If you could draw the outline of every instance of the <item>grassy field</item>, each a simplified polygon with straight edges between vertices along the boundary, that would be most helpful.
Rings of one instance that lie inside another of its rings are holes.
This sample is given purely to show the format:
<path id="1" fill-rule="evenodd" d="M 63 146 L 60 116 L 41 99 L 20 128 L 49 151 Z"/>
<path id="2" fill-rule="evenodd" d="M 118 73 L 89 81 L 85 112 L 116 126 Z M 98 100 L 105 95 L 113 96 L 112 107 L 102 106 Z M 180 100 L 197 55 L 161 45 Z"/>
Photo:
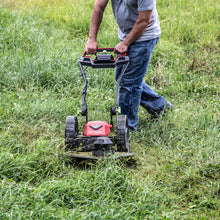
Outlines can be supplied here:
<path id="1" fill-rule="evenodd" d="M 81 129 L 85 119 L 80 116 L 83 83 L 78 65 L 78 61 L 84 50 L 89 31 L 90 17 L 94 1 L 65 0 L 0 0 L 0 219 L 206 219 L 220 219 L 220 101 L 219 97 L 220 83 L 220 31 L 219 19 L 220 4 L 213 0 L 157 0 L 157 6 L 160 18 L 162 33 L 161 39 L 154 52 L 145 79 L 148 84 L 160 94 L 164 96 L 175 105 L 175 109 L 157 120 L 150 120 L 150 116 L 141 108 L 139 112 L 140 121 L 138 131 L 130 135 L 131 149 L 135 154 L 136 162 L 116 161 L 112 159 L 95 163 L 85 163 L 77 164 L 69 159 L 67 152 L 63 150 L 65 120 L 67 115 L 77 115 Z M 89 86 L 88 93 L 89 120 L 105 119 L 109 122 L 109 108 L 114 102 L 114 71 L 88 69 Z M 113 47 L 118 43 L 116 26 L 109 3 L 99 33 L 98 42 L 100 47 Z"/>

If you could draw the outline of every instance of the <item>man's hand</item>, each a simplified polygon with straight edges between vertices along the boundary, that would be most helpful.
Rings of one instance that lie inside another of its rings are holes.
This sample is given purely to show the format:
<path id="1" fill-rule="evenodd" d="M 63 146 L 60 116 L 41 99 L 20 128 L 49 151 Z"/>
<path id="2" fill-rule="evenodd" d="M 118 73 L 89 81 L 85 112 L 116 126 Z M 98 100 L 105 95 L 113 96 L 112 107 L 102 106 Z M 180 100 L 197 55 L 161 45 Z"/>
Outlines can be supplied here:
<path id="1" fill-rule="evenodd" d="M 89 39 L 86 44 L 86 46 L 85 50 L 87 54 L 96 54 L 97 52 L 97 50 L 98 46 L 97 41 Z"/>
<path id="2" fill-rule="evenodd" d="M 120 53 L 121 54 L 126 52 L 128 48 L 128 45 L 123 41 L 121 42 L 115 46 L 114 51 L 114 53 Z"/>

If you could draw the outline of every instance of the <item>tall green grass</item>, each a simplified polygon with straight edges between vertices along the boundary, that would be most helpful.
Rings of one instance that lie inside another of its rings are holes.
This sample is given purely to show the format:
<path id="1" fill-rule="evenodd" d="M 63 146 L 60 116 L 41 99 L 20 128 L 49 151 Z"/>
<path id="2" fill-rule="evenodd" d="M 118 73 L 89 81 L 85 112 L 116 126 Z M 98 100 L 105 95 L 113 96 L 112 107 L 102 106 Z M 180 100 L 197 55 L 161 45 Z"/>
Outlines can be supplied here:
<path id="1" fill-rule="evenodd" d="M 219 86 L 219 51 L 219 3 L 213 0 L 205 1 L 175 0 L 158 0 L 157 4 L 162 30 L 160 41 L 153 54 L 145 81 L 160 94 L 163 95 L 175 105 L 175 109 L 157 120 L 152 121 L 147 113 L 141 107 L 139 113 L 140 121 L 138 131 L 130 135 L 131 149 L 135 154 L 136 163 L 132 164 L 113 160 L 101 161 L 95 164 L 73 161 L 69 158 L 67 152 L 63 151 L 65 119 L 67 115 L 78 115 L 81 130 L 85 120 L 80 115 L 83 83 L 78 65 L 78 61 L 84 50 L 89 31 L 90 17 L 94 1 L 78 1 L 36 0 L 14 1 L 9 0 L 0 2 L 0 189 L 0 219 L 219 219 L 219 213 L 220 134 L 219 117 L 220 113 Z M 89 79 L 88 96 L 89 119 L 97 119 L 109 121 L 109 107 L 114 104 L 114 70 L 95 70 L 87 68 L 87 75 Z M 99 32 L 98 41 L 100 47 L 113 47 L 118 43 L 116 27 L 109 3 Z"/>

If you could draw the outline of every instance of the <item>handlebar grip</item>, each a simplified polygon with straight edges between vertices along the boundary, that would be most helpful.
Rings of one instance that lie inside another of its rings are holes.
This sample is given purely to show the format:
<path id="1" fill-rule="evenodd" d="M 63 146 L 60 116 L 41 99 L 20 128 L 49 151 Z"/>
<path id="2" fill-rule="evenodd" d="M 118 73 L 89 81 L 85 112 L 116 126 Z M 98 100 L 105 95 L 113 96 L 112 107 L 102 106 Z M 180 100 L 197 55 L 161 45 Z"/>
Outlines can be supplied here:
<path id="1" fill-rule="evenodd" d="M 114 48 L 97 48 L 97 52 L 101 52 L 105 51 L 112 52 L 114 51 Z M 125 51 L 125 52 L 119 55 L 123 56 L 127 56 L 127 52 Z M 85 50 L 82 56 L 85 57 L 86 55 L 90 55 L 86 53 L 86 52 Z"/>

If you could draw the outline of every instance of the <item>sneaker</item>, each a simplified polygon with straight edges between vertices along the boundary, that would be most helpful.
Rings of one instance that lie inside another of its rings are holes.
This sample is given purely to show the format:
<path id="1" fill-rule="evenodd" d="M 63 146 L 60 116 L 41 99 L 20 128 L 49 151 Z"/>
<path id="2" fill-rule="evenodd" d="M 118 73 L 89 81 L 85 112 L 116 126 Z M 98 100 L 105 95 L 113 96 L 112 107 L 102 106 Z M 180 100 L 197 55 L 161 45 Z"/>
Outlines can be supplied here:
<path id="1" fill-rule="evenodd" d="M 165 111 L 173 110 L 174 106 L 174 105 L 167 101 L 166 102 L 166 103 L 164 107 L 164 110 L 161 112 L 167 112 Z"/>
<path id="2" fill-rule="evenodd" d="M 166 102 L 166 103 L 163 110 L 161 112 L 157 113 L 151 114 L 151 119 L 157 119 L 161 116 L 159 115 L 163 115 L 163 114 L 168 112 L 169 111 L 173 110 L 174 106 L 174 105 L 167 101 Z"/>

